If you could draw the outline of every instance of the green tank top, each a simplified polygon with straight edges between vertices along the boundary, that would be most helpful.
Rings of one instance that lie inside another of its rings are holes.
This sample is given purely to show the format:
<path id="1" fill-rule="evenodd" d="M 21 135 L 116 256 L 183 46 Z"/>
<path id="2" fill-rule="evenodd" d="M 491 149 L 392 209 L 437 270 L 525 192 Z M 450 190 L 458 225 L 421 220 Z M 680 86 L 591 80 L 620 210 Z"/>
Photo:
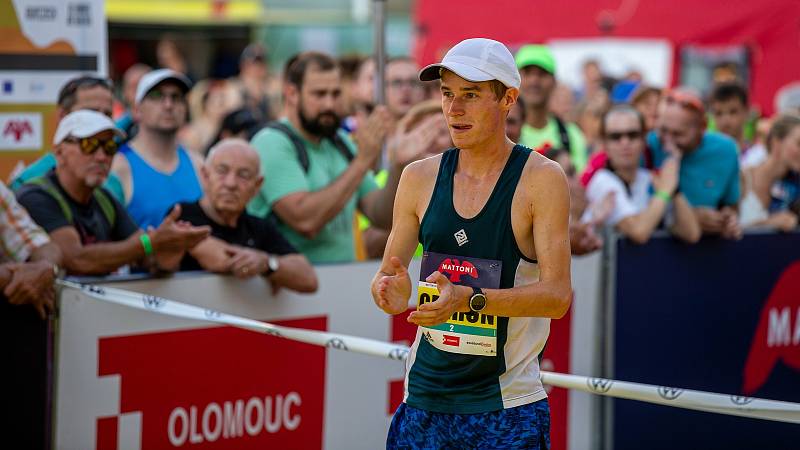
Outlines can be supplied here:
<path id="1" fill-rule="evenodd" d="M 549 331 L 549 320 L 538 318 L 517 318 L 495 317 L 472 312 L 455 314 L 446 323 L 431 327 L 420 327 L 407 362 L 407 377 L 405 401 L 411 406 L 436 412 L 469 414 L 499 410 L 539 400 L 545 396 L 538 377 L 538 355 Z M 457 213 L 453 204 L 453 182 L 459 159 L 459 149 L 448 150 L 442 156 L 433 194 L 420 226 L 419 239 L 424 249 L 418 297 L 421 303 L 435 300 L 435 286 L 424 283 L 426 277 L 438 269 L 454 283 L 483 288 L 512 288 L 516 281 L 533 282 L 539 277 L 536 262 L 524 257 L 517 245 L 512 228 L 511 209 L 514 194 L 531 149 L 518 145 L 513 148 L 504 168 L 485 206 L 474 218 L 465 219 Z M 508 343 L 510 337 L 518 342 Z"/>

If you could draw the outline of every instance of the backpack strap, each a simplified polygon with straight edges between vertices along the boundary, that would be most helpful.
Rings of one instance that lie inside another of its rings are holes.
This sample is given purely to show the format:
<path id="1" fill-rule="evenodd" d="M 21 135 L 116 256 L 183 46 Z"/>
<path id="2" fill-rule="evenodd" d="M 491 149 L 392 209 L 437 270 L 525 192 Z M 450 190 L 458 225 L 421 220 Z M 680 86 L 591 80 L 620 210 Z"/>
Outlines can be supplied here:
<path id="1" fill-rule="evenodd" d="M 74 219 L 72 210 L 64 197 L 61 193 L 46 176 L 41 176 L 29 180 L 24 183 L 26 185 L 33 185 L 38 186 L 41 188 L 56 201 L 61 209 L 63 214 L 68 222 L 72 224 Z"/>
<path id="2" fill-rule="evenodd" d="M 288 126 L 284 123 L 279 121 L 272 121 L 265 126 L 268 128 L 279 131 L 287 136 L 291 141 L 295 149 L 297 157 L 305 173 L 308 173 L 310 162 L 305 144 L 301 137 Z M 338 132 L 334 136 L 330 138 L 332 142 L 341 155 L 350 163 L 354 158 L 354 154 Z"/>
<path id="3" fill-rule="evenodd" d="M 349 147 L 339 133 L 337 132 L 331 139 L 334 145 L 337 149 L 345 158 L 349 163 L 354 159 L 354 155 Z"/>
<path id="4" fill-rule="evenodd" d="M 112 229 L 114 228 L 116 217 L 116 210 L 114 206 L 113 202 L 108 195 L 103 189 L 98 187 L 94 189 L 93 194 L 95 199 L 101 208 L 102 212 L 109 224 Z"/>
<path id="5" fill-rule="evenodd" d="M 291 141 L 295 149 L 298 160 L 305 173 L 308 173 L 309 167 L 310 164 L 306 147 L 301 137 L 285 124 L 279 121 L 272 121 L 267 124 L 266 128 L 274 129 L 286 135 Z"/>
<path id="6" fill-rule="evenodd" d="M 563 148 L 569 152 L 571 152 L 570 141 L 566 125 L 560 118 L 553 114 L 554 121 L 555 120 L 563 147 Z"/>
<path id="7" fill-rule="evenodd" d="M 47 176 L 41 176 L 27 181 L 25 185 L 35 185 L 40 187 L 58 203 L 66 219 L 69 223 L 74 224 L 74 218 L 72 209 L 64 196 L 60 191 Z M 113 228 L 116 218 L 116 211 L 113 202 L 105 192 L 100 188 L 95 188 L 93 192 L 93 196 L 98 203 L 101 209 L 103 215 L 111 227 Z"/>

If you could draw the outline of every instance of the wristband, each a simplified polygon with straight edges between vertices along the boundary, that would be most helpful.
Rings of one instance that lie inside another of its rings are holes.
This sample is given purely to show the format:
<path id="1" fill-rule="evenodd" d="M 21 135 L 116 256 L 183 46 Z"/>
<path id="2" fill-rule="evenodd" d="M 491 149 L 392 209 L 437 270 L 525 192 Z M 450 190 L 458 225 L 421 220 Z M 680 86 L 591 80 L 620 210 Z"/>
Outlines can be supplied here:
<path id="1" fill-rule="evenodd" d="M 151 241 L 149 235 L 146 233 L 144 233 L 140 235 L 140 241 L 144 250 L 145 256 L 146 257 L 151 256 L 153 252 L 153 249 Z"/>
<path id="2" fill-rule="evenodd" d="M 665 191 L 661 190 L 657 190 L 654 195 L 658 198 L 662 199 L 665 203 L 669 203 L 671 200 L 671 195 Z"/>

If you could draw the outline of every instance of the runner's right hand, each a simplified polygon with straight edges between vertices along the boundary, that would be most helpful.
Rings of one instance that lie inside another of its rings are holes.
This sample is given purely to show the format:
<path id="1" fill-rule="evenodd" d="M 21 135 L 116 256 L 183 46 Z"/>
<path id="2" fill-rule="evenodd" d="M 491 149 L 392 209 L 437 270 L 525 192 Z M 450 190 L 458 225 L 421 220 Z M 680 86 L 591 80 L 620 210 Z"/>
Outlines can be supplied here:
<path id="1" fill-rule="evenodd" d="M 406 268 L 398 257 L 391 257 L 390 262 L 395 275 L 385 273 L 378 279 L 374 298 L 376 305 L 389 314 L 398 314 L 404 312 L 408 309 L 408 301 L 410 297 L 412 288 L 410 278 Z"/>

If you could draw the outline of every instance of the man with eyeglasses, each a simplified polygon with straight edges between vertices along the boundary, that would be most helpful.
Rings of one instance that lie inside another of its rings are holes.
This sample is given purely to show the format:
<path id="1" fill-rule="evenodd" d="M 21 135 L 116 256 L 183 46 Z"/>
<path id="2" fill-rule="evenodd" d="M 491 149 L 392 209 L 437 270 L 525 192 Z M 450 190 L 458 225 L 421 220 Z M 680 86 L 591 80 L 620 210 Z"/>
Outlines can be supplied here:
<path id="1" fill-rule="evenodd" d="M 396 120 L 400 120 L 412 107 L 424 99 L 424 91 L 423 86 L 417 76 L 419 67 L 415 61 L 409 57 L 396 57 L 388 60 L 385 69 L 385 84 L 386 104 L 389 110 L 394 116 Z"/>
<path id="2" fill-rule="evenodd" d="M 301 292 L 314 292 L 317 288 L 317 279 L 312 266 L 281 234 L 270 220 L 253 216 L 245 211 L 247 203 L 257 192 L 263 181 L 258 153 L 243 139 L 224 139 L 210 149 L 201 173 L 205 189 L 204 195 L 198 202 L 181 204 L 181 219 L 196 225 L 208 225 L 211 229 L 211 235 L 188 252 L 181 264 L 181 270 L 204 270 L 231 274 L 239 278 L 262 277 L 276 289 L 283 287 Z"/>
<path id="3" fill-rule="evenodd" d="M 59 121 L 73 111 L 84 109 L 97 111 L 111 118 L 113 106 L 112 86 L 109 80 L 89 75 L 82 75 L 68 81 L 60 90 L 57 102 L 57 116 Z M 54 168 L 56 164 L 56 159 L 52 152 L 48 152 L 27 167 L 13 179 L 9 187 L 15 191 L 29 180 L 43 176 Z M 106 180 L 106 188 L 118 199 L 123 199 L 122 189 L 118 179 L 112 175 Z"/>
<path id="4" fill-rule="evenodd" d="M 144 232 L 138 228 L 124 208 L 101 186 L 109 172 L 112 159 L 117 150 L 117 143 L 114 138 L 123 134 L 107 116 L 90 110 L 80 110 L 69 114 L 59 124 L 53 141 L 57 163 L 56 169 L 43 177 L 29 181 L 17 192 L 18 200 L 29 212 L 31 216 L 50 236 L 64 255 L 64 267 L 68 273 L 78 275 L 106 275 L 125 265 L 136 264 L 164 270 L 175 270 L 185 250 L 191 248 L 208 235 L 209 227 L 194 227 L 176 220 L 181 211 L 177 207 L 158 228 Z"/>
<path id="5" fill-rule="evenodd" d="M 673 90 L 665 95 L 656 127 L 648 136 L 647 142 L 652 154 L 654 166 L 658 169 L 671 154 L 682 154 L 678 189 L 692 206 L 704 233 L 720 235 L 725 238 L 736 239 L 741 237 L 742 232 L 738 222 L 738 204 L 740 197 L 740 183 L 737 145 L 733 139 L 721 133 L 706 131 L 706 116 L 705 109 L 700 99 L 689 91 Z"/>
<path id="6" fill-rule="evenodd" d="M 157 227 L 176 203 L 197 201 L 203 194 L 197 174 L 202 163 L 199 158 L 191 154 L 179 144 L 177 136 L 179 130 L 187 121 L 187 106 L 185 96 L 191 84 L 187 77 L 169 69 L 158 69 L 142 77 L 137 88 L 134 111 L 134 117 L 140 126 L 136 137 L 121 147 L 112 164 L 112 169 L 119 178 L 123 189 L 126 208 L 135 222 L 141 228 Z"/>

